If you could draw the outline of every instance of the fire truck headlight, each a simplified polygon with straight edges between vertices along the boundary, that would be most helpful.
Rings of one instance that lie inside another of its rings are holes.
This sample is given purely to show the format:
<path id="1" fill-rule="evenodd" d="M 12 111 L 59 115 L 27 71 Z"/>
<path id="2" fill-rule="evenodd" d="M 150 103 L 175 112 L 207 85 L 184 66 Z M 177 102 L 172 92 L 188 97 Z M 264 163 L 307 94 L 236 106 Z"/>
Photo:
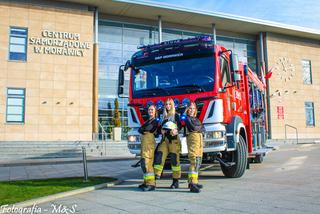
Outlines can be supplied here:
<path id="1" fill-rule="evenodd" d="M 206 132 L 205 137 L 207 139 L 220 139 L 224 137 L 224 133 L 221 131 L 208 131 L 210 132 Z"/>
<path id="2" fill-rule="evenodd" d="M 128 141 L 131 142 L 135 142 L 140 141 L 140 136 L 134 135 L 129 135 L 128 137 Z"/>

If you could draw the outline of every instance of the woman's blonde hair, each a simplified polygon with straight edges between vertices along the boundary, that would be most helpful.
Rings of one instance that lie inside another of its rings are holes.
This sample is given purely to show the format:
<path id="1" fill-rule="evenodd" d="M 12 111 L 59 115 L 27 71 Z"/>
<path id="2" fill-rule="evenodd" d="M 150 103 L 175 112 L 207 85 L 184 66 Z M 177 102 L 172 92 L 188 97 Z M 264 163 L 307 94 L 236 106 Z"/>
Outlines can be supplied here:
<path id="1" fill-rule="evenodd" d="M 155 105 L 151 105 L 148 107 L 148 111 L 152 106 L 155 110 L 155 118 L 159 117 L 158 116 L 158 112 L 157 109 Z M 149 115 L 149 114 L 148 113 L 148 115 Z"/>
<path id="2" fill-rule="evenodd" d="M 197 106 L 195 102 L 191 102 L 189 106 L 186 108 L 185 113 L 187 114 L 189 110 L 191 107 L 191 106 L 195 106 L 194 107 L 196 111 L 193 113 L 195 114 L 190 116 L 196 117 L 197 115 Z"/>
<path id="3" fill-rule="evenodd" d="M 166 119 L 171 116 L 174 117 L 175 115 L 175 106 L 174 102 L 172 98 L 168 98 L 165 103 L 163 115 L 164 119 Z M 166 103 L 169 102 L 170 102 L 171 106 L 171 108 L 169 112 L 168 112 L 166 108 Z"/>

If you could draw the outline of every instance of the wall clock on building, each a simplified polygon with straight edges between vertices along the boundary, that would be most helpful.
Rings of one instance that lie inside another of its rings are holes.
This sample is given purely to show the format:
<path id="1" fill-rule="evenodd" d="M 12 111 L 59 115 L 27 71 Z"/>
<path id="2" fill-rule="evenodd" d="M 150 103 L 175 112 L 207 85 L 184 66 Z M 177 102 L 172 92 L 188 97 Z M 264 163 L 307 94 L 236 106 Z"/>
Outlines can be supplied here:
<path id="1" fill-rule="evenodd" d="M 279 57 L 276 61 L 276 62 L 273 69 L 274 74 L 279 78 L 276 79 L 279 79 L 282 85 L 281 88 L 275 88 L 273 92 L 272 92 L 270 96 L 271 98 L 275 98 L 277 97 L 279 99 L 278 102 L 282 102 L 283 95 L 285 95 L 289 93 L 292 93 L 286 88 L 288 85 L 286 83 L 291 80 L 294 76 L 295 72 L 295 68 L 290 59 L 285 57 Z M 292 92 L 295 93 L 296 93 L 296 91 Z"/>
<path id="2" fill-rule="evenodd" d="M 292 79 L 294 75 L 295 68 L 293 64 L 292 64 L 290 59 L 285 57 L 279 57 L 274 68 L 274 71 L 276 74 L 282 81 L 286 82 Z"/>

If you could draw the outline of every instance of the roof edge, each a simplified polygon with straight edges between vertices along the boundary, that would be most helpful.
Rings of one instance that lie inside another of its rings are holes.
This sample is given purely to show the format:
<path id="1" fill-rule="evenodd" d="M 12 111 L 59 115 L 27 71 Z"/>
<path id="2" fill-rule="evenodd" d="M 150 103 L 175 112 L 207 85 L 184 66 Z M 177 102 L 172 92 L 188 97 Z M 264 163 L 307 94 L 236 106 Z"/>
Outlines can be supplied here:
<path id="1" fill-rule="evenodd" d="M 174 5 L 170 4 L 151 2 L 152 1 L 136 0 L 113 0 L 114 2 L 118 2 L 139 5 L 153 7 L 157 7 L 163 9 L 173 10 L 182 12 L 186 12 L 195 14 L 204 15 L 232 20 L 267 26 L 284 29 L 290 30 L 307 33 L 311 34 L 320 35 L 320 30 L 304 27 L 276 22 L 253 18 L 248 17 L 229 14 L 218 12 L 211 12 L 200 10 L 192 10 L 187 8 Z"/>

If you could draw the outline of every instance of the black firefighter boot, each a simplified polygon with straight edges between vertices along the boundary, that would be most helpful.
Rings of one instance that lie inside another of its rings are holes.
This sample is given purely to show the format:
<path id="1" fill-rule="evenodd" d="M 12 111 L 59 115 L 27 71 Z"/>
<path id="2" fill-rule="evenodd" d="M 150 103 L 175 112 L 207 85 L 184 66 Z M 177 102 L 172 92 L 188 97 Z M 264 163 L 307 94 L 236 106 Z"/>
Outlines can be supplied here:
<path id="1" fill-rule="evenodd" d="M 144 183 L 141 184 L 137 187 L 143 190 L 144 187 L 146 187 L 146 184 Z"/>
<path id="2" fill-rule="evenodd" d="M 179 187 L 179 180 L 174 178 L 173 177 L 173 181 L 170 187 L 172 189 L 178 189 Z"/>
<path id="3" fill-rule="evenodd" d="M 198 184 L 195 185 L 200 189 L 204 188 L 203 187 L 203 185 L 198 183 Z"/>
<path id="4" fill-rule="evenodd" d="M 191 183 L 189 184 L 190 192 L 197 193 L 201 192 L 200 191 L 200 189 L 197 184 Z"/>
<path id="5" fill-rule="evenodd" d="M 193 184 L 195 185 L 200 189 L 204 188 L 203 187 L 203 185 L 198 183 L 197 184 Z M 188 188 L 192 187 L 191 186 L 191 183 L 189 183 Z"/>
<path id="6" fill-rule="evenodd" d="M 143 187 L 143 191 L 154 191 L 155 190 L 155 186 L 151 185 L 145 185 L 147 186 Z"/>

